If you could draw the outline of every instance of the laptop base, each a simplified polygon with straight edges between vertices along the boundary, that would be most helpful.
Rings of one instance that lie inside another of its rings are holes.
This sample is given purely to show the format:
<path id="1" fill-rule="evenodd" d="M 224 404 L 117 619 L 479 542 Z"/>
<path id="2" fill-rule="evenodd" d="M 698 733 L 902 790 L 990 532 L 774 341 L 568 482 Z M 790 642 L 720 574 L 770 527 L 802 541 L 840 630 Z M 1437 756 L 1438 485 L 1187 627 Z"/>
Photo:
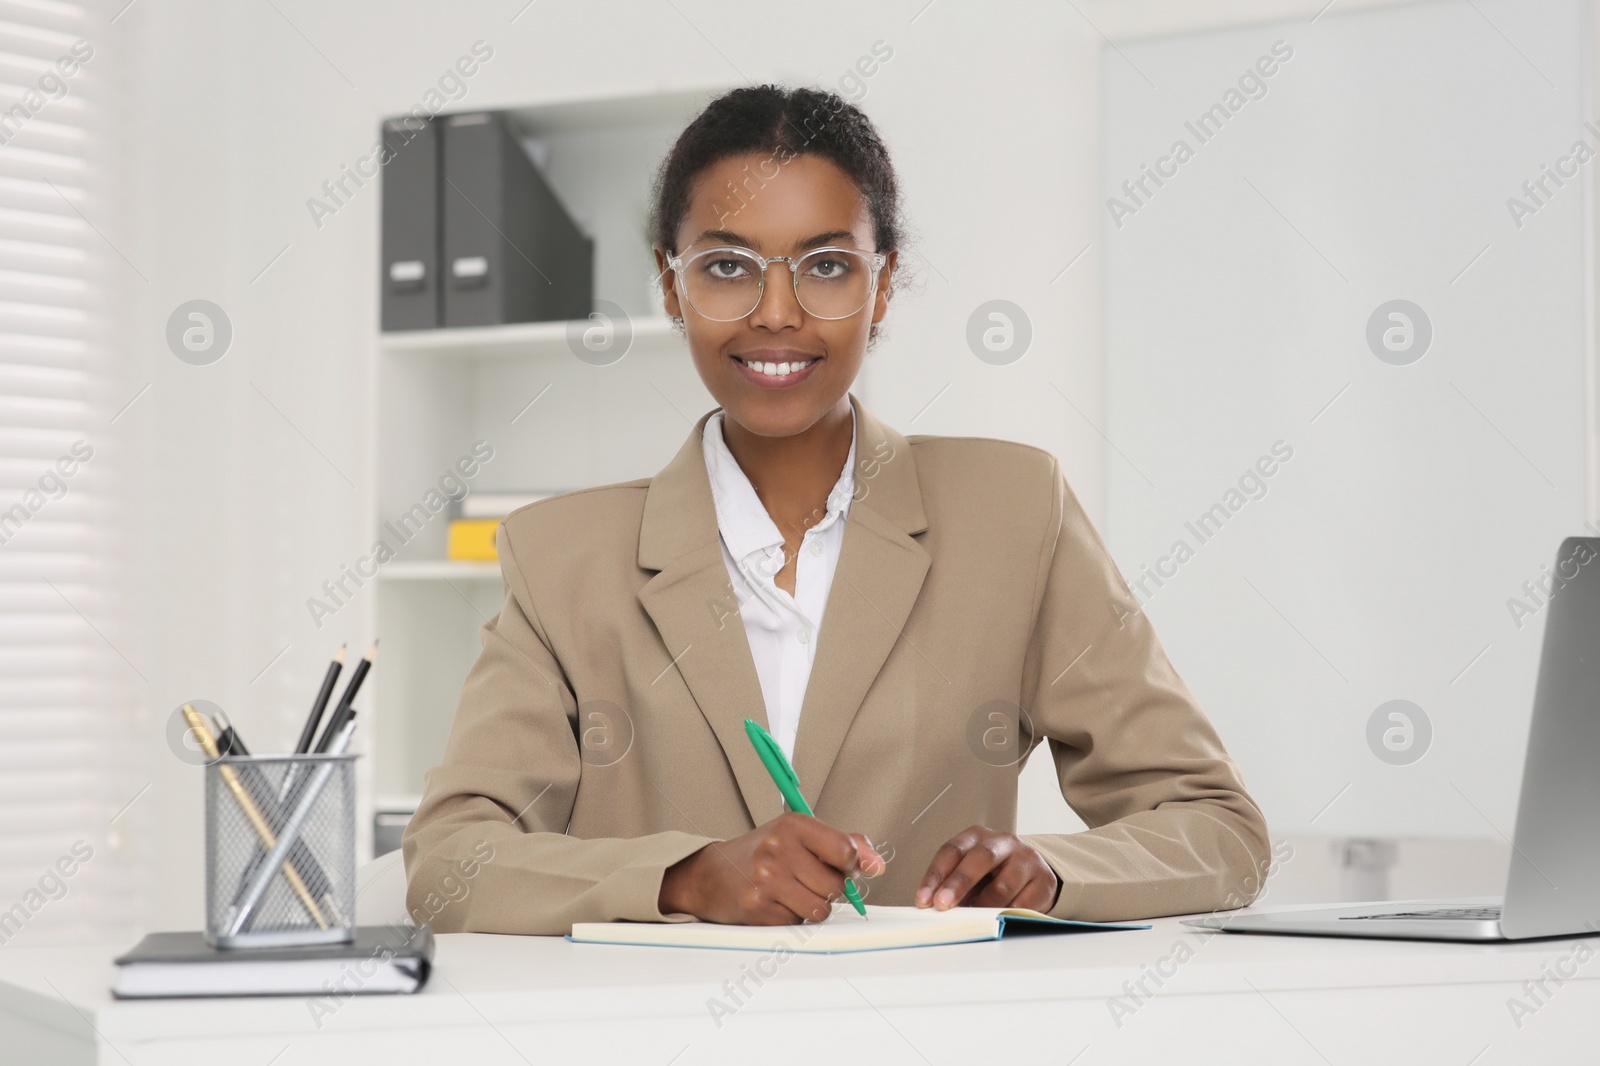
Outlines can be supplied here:
<path id="1" fill-rule="evenodd" d="M 1185 926 L 1229 932 L 1372 939 L 1396 939 L 1458 942 L 1502 942 L 1509 939 L 1501 928 L 1499 917 L 1501 902 L 1500 897 L 1476 897 L 1464 899 L 1409 901 L 1391 901 L 1315 909 L 1214 916 L 1182 921 Z M 1594 930 L 1582 928 L 1537 939 L 1592 935 Z"/>

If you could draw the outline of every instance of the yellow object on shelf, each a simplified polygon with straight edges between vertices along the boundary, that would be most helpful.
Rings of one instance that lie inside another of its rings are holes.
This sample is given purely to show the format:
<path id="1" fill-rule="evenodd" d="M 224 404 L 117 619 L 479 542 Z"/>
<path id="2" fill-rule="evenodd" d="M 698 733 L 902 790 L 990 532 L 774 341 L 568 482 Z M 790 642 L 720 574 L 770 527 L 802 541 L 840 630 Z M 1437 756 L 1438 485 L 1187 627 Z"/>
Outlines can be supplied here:
<path id="1" fill-rule="evenodd" d="M 455 561 L 494 561 L 498 559 L 495 541 L 496 533 L 501 522 L 500 518 L 483 519 L 454 519 L 449 524 L 446 558 Z"/>

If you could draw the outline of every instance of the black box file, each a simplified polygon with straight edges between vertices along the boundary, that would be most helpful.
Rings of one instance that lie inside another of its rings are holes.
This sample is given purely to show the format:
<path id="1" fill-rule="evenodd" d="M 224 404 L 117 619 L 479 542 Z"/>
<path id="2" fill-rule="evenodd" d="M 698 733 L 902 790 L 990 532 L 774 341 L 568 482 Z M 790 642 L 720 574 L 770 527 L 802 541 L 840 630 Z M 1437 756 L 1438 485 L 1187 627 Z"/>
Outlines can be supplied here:
<path id="1" fill-rule="evenodd" d="M 440 178 L 444 327 L 455 327 L 587 317 L 593 296 L 593 240 L 581 231 L 521 142 L 509 116 L 503 112 L 478 112 L 441 118 L 442 148 Z"/>
<path id="2" fill-rule="evenodd" d="M 385 330 L 430 329 L 442 325 L 440 276 L 439 183 L 439 141 L 437 125 L 425 117 L 404 117 L 383 122 L 381 132 L 383 142 L 381 229 L 382 233 L 381 328 Z"/>

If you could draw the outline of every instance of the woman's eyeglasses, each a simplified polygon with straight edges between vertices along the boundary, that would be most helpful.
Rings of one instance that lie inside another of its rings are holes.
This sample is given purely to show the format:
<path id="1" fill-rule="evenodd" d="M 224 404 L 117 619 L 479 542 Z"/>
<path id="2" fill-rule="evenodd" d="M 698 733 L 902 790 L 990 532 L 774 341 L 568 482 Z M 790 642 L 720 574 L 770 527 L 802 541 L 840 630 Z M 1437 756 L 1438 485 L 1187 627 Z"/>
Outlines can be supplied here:
<path id="1" fill-rule="evenodd" d="M 797 257 L 780 256 L 764 257 L 749 248 L 723 246 L 699 250 L 688 256 L 669 256 L 668 265 L 675 273 L 678 293 L 698 315 L 711 321 L 728 322 L 744 319 L 756 309 L 763 295 L 766 270 L 771 263 L 783 263 L 789 268 L 797 302 L 808 315 L 822 320 L 838 320 L 852 316 L 866 306 L 875 293 L 879 272 L 887 260 L 886 254 L 841 247 L 820 247 Z"/>

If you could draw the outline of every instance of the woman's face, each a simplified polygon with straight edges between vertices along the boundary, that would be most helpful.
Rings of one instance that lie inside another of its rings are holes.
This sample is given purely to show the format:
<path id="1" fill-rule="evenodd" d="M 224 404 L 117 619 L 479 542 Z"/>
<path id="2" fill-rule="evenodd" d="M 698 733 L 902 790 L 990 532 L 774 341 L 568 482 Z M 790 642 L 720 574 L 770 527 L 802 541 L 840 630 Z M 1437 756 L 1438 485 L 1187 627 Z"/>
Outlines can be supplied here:
<path id="1" fill-rule="evenodd" d="M 826 320 L 812 317 L 798 303 L 788 267 L 781 262 L 769 265 L 759 303 L 746 318 L 722 323 L 702 317 L 679 293 L 662 247 L 654 249 L 665 289 L 667 314 L 683 318 L 691 356 L 704 383 L 728 417 L 759 436 L 781 437 L 802 433 L 841 405 L 863 362 L 870 328 L 886 314 L 895 253 L 889 252 L 872 299 L 848 319 Z M 686 259 L 699 249 L 728 245 L 748 247 L 763 257 L 800 255 L 824 245 L 875 251 L 868 207 L 853 181 L 832 162 L 809 154 L 791 157 L 771 179 L 756 178 L 773 170 L 774 158 L 761 152 L 725 159 L 701 172 L 692 184 L 688 211 L 678 229 L 678 254 Z M 746 366 L 746 362 L 799 364 L 815 359 L 815 363 L 776 381 Z"/>

